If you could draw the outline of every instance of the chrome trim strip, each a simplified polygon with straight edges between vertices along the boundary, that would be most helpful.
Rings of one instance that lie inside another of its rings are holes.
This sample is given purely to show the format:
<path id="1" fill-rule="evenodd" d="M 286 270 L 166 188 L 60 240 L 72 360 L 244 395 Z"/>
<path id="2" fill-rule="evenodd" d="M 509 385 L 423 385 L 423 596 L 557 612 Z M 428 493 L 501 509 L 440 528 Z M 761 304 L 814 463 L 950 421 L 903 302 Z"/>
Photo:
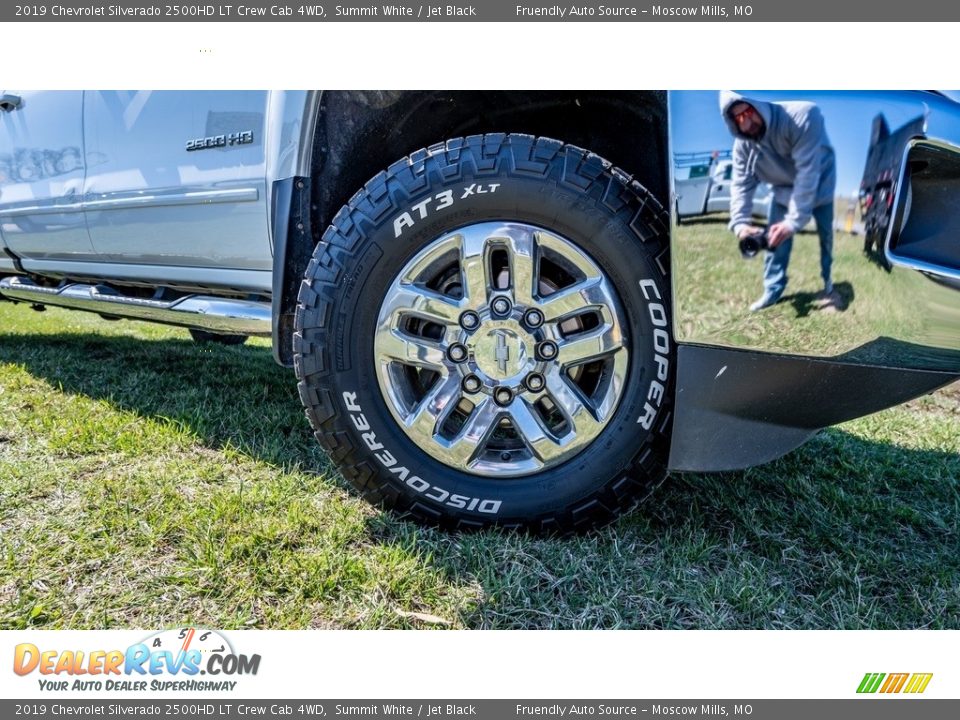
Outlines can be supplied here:
<path id="1" fill-rule="evenodd" d="M 926 274 L 944 278 L 951 280 L 956 280 L 960 281 L 960 271 L 955 270 L 917 260 L 900 258 L 891 254 L 887 253 L 887 257 L 891 264 L 921 272 Z"/>
<path id="2" fill-rule="evenodd" d="M 674 99 L 678 91 L 669 90 L 667 94 L 667 151 L 669 202 L 668 210 L 670 221 L 669 226 L 671 255 L 674 251 L 677 239 L 676 235 L 679 216 L 677 209 L 676 174 L 674 166 L 674 147 L 676 134 L 673 130 Z M 681 329 L 678 323 L 679 319 L 678 313 L 671 313 L 671 331 L 674 338 L 681 339 Z M 675 300 L 678 292 L 676 273 L 671 269 L 669 276 L 671 298 Z"/>
<path id="3" fill-rule="evenodd" d="M 123 191 L 103 197 L 65 204 L 20 206 L 8 207 L 0 210 L 0 218 L 6 218 L 27 215 L 38 215 L 71 213 L 86 210 L 106 210 L 148 207 L 196 205 L 219 203 L 258 201 L 260 191 L 255 187 L 237 188 L 195 191 L 180 191 L 167 194 L 157 194 L 143 195 L 138 191 Z M 96 194 L 87 194 L 87 198 L 96 197 Z"/>
<path id="4" fill-rule="evenodd" d="M 173 206 L 220 203 L 258 201 L 260 191 L 255 187 L 173 192 L 168 194 L 154 194 L 148 195 L 132 194 L 128 191 L 114 193 L 109 196 L 85 201 L 83 205 L 85 210 L 107 210 L 146 207 Z"/>
<path id="5" fill-rule="evenodd" d="M 894 200 L 895 216 L 889 224 L 884 244 L 884 255 L 889 262 L 894 265 L 953 280 L 960 280 L 960 270 L 932 264 L 926 262 L 897 255 L 891 250 L 891 243 L 895 229 L 901 227 L 904 223 L 905 218 L 901 203 L 907 166 L 907 159 L 912 149 L 918 145 L 926 145 L 949 151 L 960 155 L 960 147 L 942 139 L 932 138 L 913 138 L 907 142 L 901 160 L 896 192 Z"/>
<path id="6" fill-rule="evenodd" d="M 198 295 L 191 295 L 172 301 L 163 301 L 119 295 L 107 287 L 77 283 L 55 288 L 39 286 L 24 277 L 8 277 L 0 281 L 0 293 L 10 299 L 69 308 L 167 324 L 208 330 L 213 332 L 267 336 L 271 334 L 271 307 L 269 303 Z"/>
<path id="7" fill-rule="evenodd" d="M 26 215 L 36 215 L 59 214 L 80 212 L 83 208 L 82 202 L 72 202 L 70 203 L 43 205 L 17 206 L 3 208 L 0 212 L 0 218 L 16 217 Z"/>

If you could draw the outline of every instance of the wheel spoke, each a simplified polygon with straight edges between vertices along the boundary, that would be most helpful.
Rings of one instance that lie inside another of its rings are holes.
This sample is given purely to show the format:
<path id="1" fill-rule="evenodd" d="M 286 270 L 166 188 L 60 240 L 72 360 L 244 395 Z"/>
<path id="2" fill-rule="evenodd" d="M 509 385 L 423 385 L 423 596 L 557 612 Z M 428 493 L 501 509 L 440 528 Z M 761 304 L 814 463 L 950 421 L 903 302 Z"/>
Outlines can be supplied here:
<path id="1" fill-rule="evenodd" d="M 411 315 L 429 320 L 445 326 L 452 324 L 456 326 L 460 312 L 460 305 L 457 300 L 426 288 L 417 286 L 401 285 L 385 301 L 384 308 L 394 317 L 400 314 Z"/>
<path id="2" fill-rule="evenodd" d="M 489 264 L 486 253 L 486 242 L 488 235 L 481 228 L 468 228 L 461 233 L 460 258 L 463 277 L 463 291 L 469 307 L 479 309 L 487 303 L 490 289 L 494 284 L 489 276 Z"/>
<path id="3" fill-rule="evenodd" d="M 466 467 L 481 453 L 494 429 L 502 411 L 490 398 L 485 397 L 475 408 L 456 437 L 447 444 L 445 454 L 450 462 L 456 466 Z"/>
<path id="4" fill-rule="evenodd" d="M 575 335 L 570 339 L 559 343 L 558 361 L 561 366 L 568 367 L 610 355 L 610 354 L 623 346 L 624 340 L 618 328 L 608 324 L 604 324 L 592 330 Z"/>
<path id="5" fill-rule="evenodd" d="M 603 426 L 594 416 L 590 408 L 584 404 L 579 395 L 571 388 L 562 374 L 557 371 L 547 376 L 547 393 L 550 398 L 557 406 L 571 425 L 570 433 L 576 435 L 575 442 L 581 444 L 589 441 L 599 433 Z"/>
<path id="6" fill-rule="evenodd" d="M 537 243 L 541 248 L 548 249 L 561 256 L 568 262 L 573 264 L 582 275 L 585 280 L 601 279 L 603 276 L 598 267 L 572 244 L 550 233 L 541 230 L 537 232 Z"/>
<path id="7" fill-rule="evenodd" d="M 616 352 L 612 357 L 610 374 L 607 380 L 608 384 L 604 392 L 594 396 L 597 400 L 593 407 L 593 416 L 603 423 L 608 422 L 616 408 L 617 400 L 622 394 L 626 380 L 629 359 L 627 352 Z"/>
<path id="8" fill-rule="evenodd" d="M 515 428 L 536 458 L 543 463 L 547 462 L 561 454 L 563 449 L 560 443 L 544 428 L 538 415 L 524 398 L 520 398 L 510 407 L 510 417 Z"/>
<path id="9" fill-rule="evenodd" d="M 459 234 L 451 234 L 434 243 L 425 251 L 412 260 L 398 280 L 401 285 L 422 284 L 430 280 L 430 268 L 435 266 L 439 260 L 448 257 L 452 259 L 459 254 L 461 243 Z"/>
<path id="10" fill-rule="evenodd" d="M 540 308 L 543 312 L 547 322 L 556 322 L 574 313 L 602 308 L 607 300 L 602 281 L 599 277 L 578 283 L 547 296 L 541 301 Z"/>
<path id="11" fill-rule="evenodd" d="M 535 269 L 536 257 L 535 234 L 526 228 L 510 225 L 506 234 L 507 243 L 505 247 L 509 257 L 510 279 L 514 303 L 529 306 L 533 304 L 537 281 Z"/>
<path id="12" fill-rule="evenodd" d="M 452 373 L 436 383 L 424 397 L 406 420 L 406 426 L 412 434 L 424 442 L 432 442 L 440 426 L 456 405 L 460 398 L 460 382 L 458 374 Z"/>
<path id="13" fill-rule="evenodd" d="M 439 372 L 445 372 L 445 355 L 438 343 L 404 334 L 397 330 L 393 329 L 377 333 L 376 350 L 380 356 L 409 365 Z"/>
<path id="14" fill-rule="evenodd" d="M 391 414 L 407 438 L 434 459 L 455 470 L 497 480 L 528 476 L 566 461 L 595 441 L 621 401 L 629 361 L 624 316 L 614 287 L 594 261 L 570 241 L 545 229 L 513 219 L 474 222 L 431 241 L 399 268 L 380 305 L 375 340 L 377 379 Z M 603 363 L 603 373 L 587 372 L 582 389 L 566 370 L 593 361 Z M 509 418 L 510 432 L 497 430 Z M 463 378 L 469 378 L 469 394 L 462 388 Z M 415 373 L 399 366 L 431 371 Z M 455 418 L 463 424 L 453 432 Z"/>

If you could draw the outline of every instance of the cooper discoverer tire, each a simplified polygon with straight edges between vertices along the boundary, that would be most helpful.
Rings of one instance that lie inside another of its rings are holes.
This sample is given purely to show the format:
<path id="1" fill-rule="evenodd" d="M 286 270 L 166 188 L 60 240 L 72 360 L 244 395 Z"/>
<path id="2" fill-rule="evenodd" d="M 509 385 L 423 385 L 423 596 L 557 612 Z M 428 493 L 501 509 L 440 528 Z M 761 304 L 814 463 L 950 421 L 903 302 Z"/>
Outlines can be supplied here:
<path id="1" fill-rule="evenodd" d="M 294 355 L 300 395 L 318 440 L 365 499 L 447 528 L 476 528 L 494 524 L 560 533 L 604 524 L 632 507 L 666 475 L 675 360 L 670 327 L 668 220 L 662 205 L 631 177 L 594 154 L 555 140 L 516 134 L 492 134 L 448 140 L 398 161 L 369 181 L 337 214 L 316 249 L 301 286 L 295 322 Z"/>

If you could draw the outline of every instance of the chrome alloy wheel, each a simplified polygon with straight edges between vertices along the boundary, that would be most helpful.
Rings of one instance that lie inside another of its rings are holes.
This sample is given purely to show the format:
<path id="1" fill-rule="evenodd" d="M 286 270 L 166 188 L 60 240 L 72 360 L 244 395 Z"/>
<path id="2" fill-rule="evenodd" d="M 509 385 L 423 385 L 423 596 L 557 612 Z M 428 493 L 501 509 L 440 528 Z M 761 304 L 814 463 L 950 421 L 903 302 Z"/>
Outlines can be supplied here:
<path id="1" fill-rule="evenodd" d="M 629 361 L 623 310 L 611 285 L 597 265 L 570 241 L 550 231 L 527 224 L 501 221 L 474 224 L 439 237 L 409 261 L 400 271 L 386 293 L 378 315 L 374 347 L 379 385 L 391 413 L 409 438 L 431 456 L 449 467 L 481 476 L 519 477 L 554 467 L 586 448 L 608 424 L 622 396 Z"/>

